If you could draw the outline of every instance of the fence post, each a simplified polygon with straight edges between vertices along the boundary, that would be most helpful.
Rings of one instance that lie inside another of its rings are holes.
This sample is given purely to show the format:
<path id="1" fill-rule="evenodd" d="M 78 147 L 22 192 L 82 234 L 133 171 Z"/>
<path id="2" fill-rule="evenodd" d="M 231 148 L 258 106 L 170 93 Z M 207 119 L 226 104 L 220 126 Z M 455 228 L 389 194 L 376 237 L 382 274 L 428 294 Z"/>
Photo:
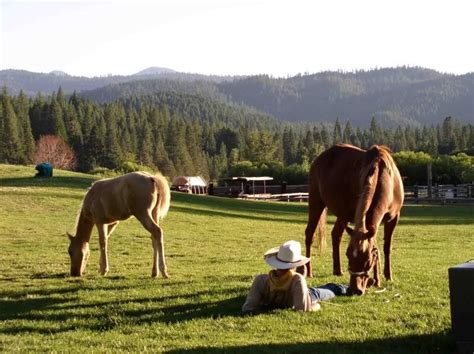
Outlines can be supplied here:
<path id="1" fill-rule="evenodd" d="M 287 192 L 287 183 L 286 181 L 282 181 L 281 186 L 281 192 L 279 193 L 283 194 L 286 194 Z"/>
<path id="2" fill-rule="evenodd" d="M 430 161 L 427 166 L 427 176 L 428 194 L 428 198 L 432 198 L 432 164 Z"/>

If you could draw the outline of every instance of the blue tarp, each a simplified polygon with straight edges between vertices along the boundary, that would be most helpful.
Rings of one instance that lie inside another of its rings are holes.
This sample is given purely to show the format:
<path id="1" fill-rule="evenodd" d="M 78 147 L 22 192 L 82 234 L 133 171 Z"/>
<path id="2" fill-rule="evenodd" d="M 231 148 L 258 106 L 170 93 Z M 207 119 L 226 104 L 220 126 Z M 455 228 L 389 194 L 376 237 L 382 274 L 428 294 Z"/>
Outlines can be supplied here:
<path id="1" fill-rule="evenodd" d="M 35 169 L 38 171 L 35 177 L 52 177 L 53 175 L 53 167 L 51 164 L 47 163 L 41 163 L 36 165 Z"/>

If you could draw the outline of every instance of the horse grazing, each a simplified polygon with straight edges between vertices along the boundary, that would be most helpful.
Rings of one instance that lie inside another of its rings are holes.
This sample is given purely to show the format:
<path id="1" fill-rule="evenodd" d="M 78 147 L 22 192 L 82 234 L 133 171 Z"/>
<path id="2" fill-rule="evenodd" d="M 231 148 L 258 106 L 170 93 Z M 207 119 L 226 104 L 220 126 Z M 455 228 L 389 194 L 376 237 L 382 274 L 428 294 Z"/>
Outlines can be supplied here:
<path id="1" fill-rule="evenodd" d="M 369 280 L 369 271 L 374 267 L 374 284 L 379 287 L 379 255 L 376 243 L 376 235 L 380 223 L 384 222 L 384 275 L 387 280 L 392 280 L 392 274 L 390 256 L 393 232 L 398 222 L 404 198 L 404 190 L 400 174 L 387 147 L 374 145 L 366 151 L 350 145 L 340 144 L 329 148 L 312 162 L 309 177 L 309 198 L 308 221 L 305 232 L 306 256 L 311 258 L 311 249 L 316 228 L 318 228 L 320 239 L 319 243 L 324 245 L 326 214 L 328 208 L 337 218 L 332 233 L 333 261 L 333 275 L 343 275 L 340 260 L 340 245 L 344 229 L 350 234 L 350 239 L 346 254 L 348 258 L 350 278 L 349 290 L 351 294 L 363 295 Z M 312 277 L 312 267 L 309 261 L 307 268 L 308 275 Z M 354 222 L 354 230 L 347 226 L 349 222 Z"/>
<path id="2" fill-rule="evenodd" d="M 159 219 L 165 217 L 169 209 L 170 203 L 170 189 L 167 181 L 159 172 L 154 176 L 144 172 L 133 172 L 118 177 L 100 180 L 93 183 L 84 198 L 78 217 L 75 236 L 69 235 L 70 243 L 68 251 L 71 259 L 71 276 L 82 276 L 90 253 L 89 248 L 89 242 L 94 224 L 98 228 L 100 249 L 100 273 L 105 276 L 109 269 L 107 253 L 107 243 L 110 235 L 121 220 L 125 220 L 132 216 L 136 217 L 140 222 L 151 234 L 153 249 L 153 256 L 152 277 L 156 277 L 158 273 L 158 260 L 160 272 L 165 278 L 169 277 L 165 263 L 163 233 L 158 224 Z"/>

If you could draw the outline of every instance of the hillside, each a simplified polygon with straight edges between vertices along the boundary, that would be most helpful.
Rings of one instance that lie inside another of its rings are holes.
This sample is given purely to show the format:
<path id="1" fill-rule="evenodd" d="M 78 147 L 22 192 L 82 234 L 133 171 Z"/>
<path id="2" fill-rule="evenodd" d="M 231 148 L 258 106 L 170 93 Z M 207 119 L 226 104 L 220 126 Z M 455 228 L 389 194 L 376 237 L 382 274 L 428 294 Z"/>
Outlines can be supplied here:
<path id="1" fill-rule="evenodd" d="M 261 75 L 219 82 L 214 82 L 203 80 L 144 80 L 111 85 L 82 93 L 82 96 L 99 102 L 113 101 L 120 98 L 165 91 L 182 92 L 249 106 L 285 121 L 301 122 L 333 122 L 338 118 L 342 121 L 350 121 L 354 126 L 368 127 L 372 117 L 376 117 L 382 126 L 389 127 L 412 125 L 416 126 L 436 124 L 447 116 L 453 116 L 464 122 L 472 122 L 474 118 L 474 73 L 458 76 L 440 73 L 426 68 L 403 68 L 384 69 L 351 73 L 327 72 L 284 79 Z"/>
<path id="2" fill-rule="evenodd" d="M 350 121 L 353 126 L 368 128 L 371 118 L 375 116 L 382 126 L 391 127 L 411 125 L 416 126 L 436 124 L 448 116 L 452 116 L 466 123 L 474 121 L 474 73 L 462 75 L 443 74 L 430 69 L 407 67 L 389 68 L 348 73 L 338 72 L 323 72 L 311 75 L 299 75 L 289 78 L 274 78 L 264 75 L 245 77 L 225 77 L 180 73 L 164 68 L 152 67 L 130 76 L 117 76 L 86 78 L 54 73 L 42 74 L 16 70 L 0 70 L 0 85 L 5 86 L 14 94 L 22 90 L 31 96 L 37 92 L 50 93 L 61 87 L 66 94 L 76 90 L 83 97 L 100 103 L 130 99 L 134 97 L 153 95 L 159 92 L 170 92 L 193 95 L 230 104 L 252 107 L 256 110 L 284 121 L 299 122 L 334 122 L 338 117 L 340 121 Z"/>
<path id="3" fill-rule="evenodd" d="M 74 91 L 81 92 L 132 81 L 141 80 L 154 80 L 158 78 L 177 80 L 197 80 L 220 81 L 229 79 L 229 77 L 213 76 L 177 72 L 171 69 L 152 67 L 139 72 L 135 74 L 126 76 L 116 75 L 110 75 L 90 78 L 88 77 L 72 76 L 60 71 L 54 71 L 50 73 L 39 73 L 22 70 L 15 70 L 11 69 L 5 70 L 0 70 L 0 87 L 7 87 L 10 93 L 17 94 L 22 90 L 26 95 L 33 96 L 41 92 L 45 96 L 57 91 L 60 86 L 65 94 L 70 94 Z"/>

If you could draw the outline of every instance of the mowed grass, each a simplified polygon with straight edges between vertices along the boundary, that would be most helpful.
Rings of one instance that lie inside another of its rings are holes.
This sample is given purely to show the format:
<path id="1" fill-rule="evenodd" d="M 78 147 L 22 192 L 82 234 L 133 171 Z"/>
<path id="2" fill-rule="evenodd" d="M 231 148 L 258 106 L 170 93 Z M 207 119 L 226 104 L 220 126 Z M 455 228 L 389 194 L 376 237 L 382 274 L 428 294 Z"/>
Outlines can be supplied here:
<path id="1" fill-rule="evenodd" d="M 94 177 L 76 173 L 57 171 L 52 179 L 35 179 L 33 167 L 0 165 L 0 352 L 54 351 L 135 352 L 241 352 L 402 353 L 448 353 L 456 351 L 451 329 L 448 278 L 448 268 L 473 258 L 474 242 L 473 228 L 474 215 L 472 206 L 405 206 L 400 224 L 395 233 L 393 255 L 394 281 L 381 283 L 387 290 L 378 294 L 372 290 L 362 297 L 340 297 L 322 304 L 322 310 L 315 313 L 300 313 L 289 310 L 280 310 L 255 316 L 242 316 L 240 309 L 254 275 L 269 271 L 262 258 L 264 251 L 289 239 L 304 241 L 307 205 L 303 203 L 254 202 L 173 193 L 170 213 L 161 223 L 164 230 L 166 259 L 171 279 L 151 279 L 152 250 L 150 237 L 135 219 L 123 221 L 112 235 L 109 244 L 110 273 L 104 278 L 98 274 L 98 243 L 95 229 L 91 241 L 91 255 L 85 276 L 79 279 L 69 277 L 68 240 L 64 232 L 72 232 L 80 202 Z M 316 249 L 313 258 L 316 277 L 307 281 L 311 286 L 330 282 L 348 282 L 347 272 L 342 278 L 333 276 L 330 246 L 321 256 Z M 379 230 L 379 246 L 382 247 L 382 232 Z M 328 232 L 335 218 L 329 217 Z M 343 268 L 348 266 L 344 257 Z"/>

